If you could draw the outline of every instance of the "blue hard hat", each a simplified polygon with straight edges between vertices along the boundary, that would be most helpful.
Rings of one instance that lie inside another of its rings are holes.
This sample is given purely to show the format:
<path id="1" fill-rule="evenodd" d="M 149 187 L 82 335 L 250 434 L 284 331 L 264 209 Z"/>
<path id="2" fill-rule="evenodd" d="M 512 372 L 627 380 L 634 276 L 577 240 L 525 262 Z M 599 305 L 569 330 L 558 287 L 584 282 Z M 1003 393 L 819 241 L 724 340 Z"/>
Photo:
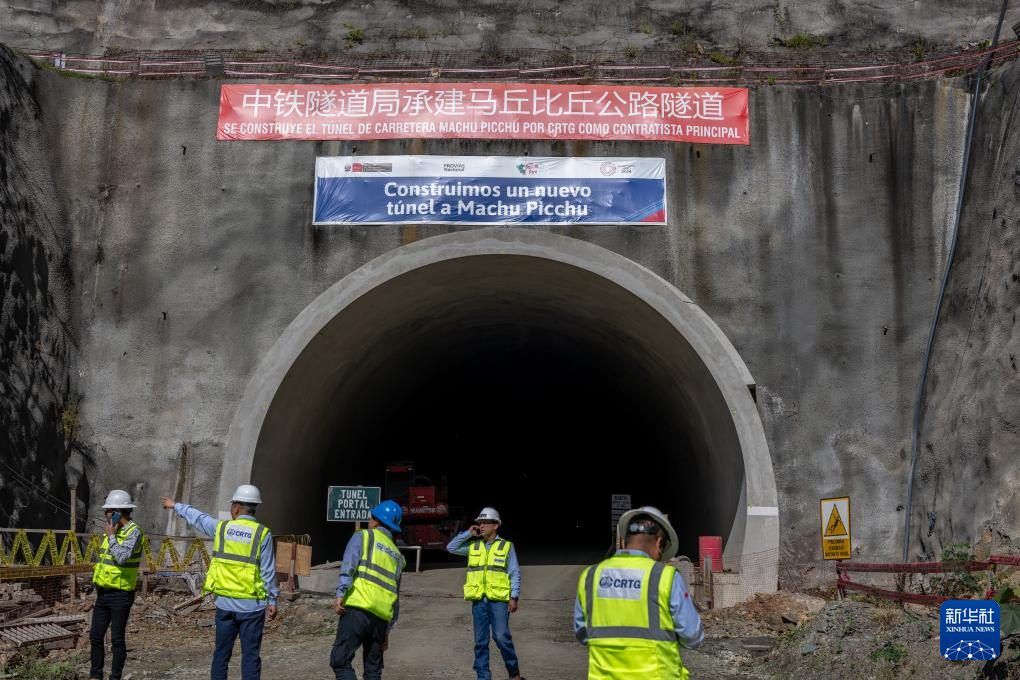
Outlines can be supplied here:
<path id="1" fill-rule="evenodd" d="M 385 500 L 371 509 L 371 516 L 393 532 L 400 532 L 400 524 L 402 517 L 402 510 L 399 504 L 391 500 Z"/>

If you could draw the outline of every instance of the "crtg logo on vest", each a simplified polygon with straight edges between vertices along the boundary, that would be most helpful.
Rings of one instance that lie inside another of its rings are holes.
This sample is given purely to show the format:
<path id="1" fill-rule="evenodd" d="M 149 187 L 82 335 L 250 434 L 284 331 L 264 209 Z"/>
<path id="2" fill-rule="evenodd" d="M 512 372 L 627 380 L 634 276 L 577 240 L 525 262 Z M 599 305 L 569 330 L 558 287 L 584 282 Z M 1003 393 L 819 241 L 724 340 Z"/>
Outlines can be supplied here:
<path id="1" fill-rule="evenodd" d="M 250 543 L 253 537 L 253 532 L 249 529 L 237 527 L 228 527 L 226 532 L 226 539 L 242 542 L 248 542 Z"/>
<path id="2" fill-rule="evenodd" d="M 640 599 L 643 579 L 645 574 L 643 569 L 619 568 L 610 568 L 602 571 L 599 577 L 597 595 L 601 598 L 606 598 L 636 600 Z"/>
<path id="3" fill-rule="evenodd" d="M 400 561 L 400 554 L 395 552 L 381 542 L 377 541 L 375 545 L 376 549 L 381 551 L 388 555 L 398 562 Z"/>

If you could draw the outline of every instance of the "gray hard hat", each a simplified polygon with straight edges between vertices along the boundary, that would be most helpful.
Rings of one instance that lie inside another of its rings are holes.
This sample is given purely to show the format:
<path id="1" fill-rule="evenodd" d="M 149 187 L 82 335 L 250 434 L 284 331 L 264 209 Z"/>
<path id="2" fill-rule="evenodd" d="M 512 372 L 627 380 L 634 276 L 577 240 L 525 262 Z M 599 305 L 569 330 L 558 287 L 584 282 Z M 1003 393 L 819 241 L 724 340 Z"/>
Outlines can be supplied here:
<path id="1" fill-rule="evenodd" d="M 668 538 L 667 544 L 663 550 L 660 560 L 664 562 L 669 560 L 676 556 L 678 549 L 678 539 L 675 531 L 665 514 L 653 506 L 643 506 L 626 512 L 621 517 L 618 523 L 618 533 L 621 538 L 627 536 L 630 523 L 634 520 L 644 516 L 649 518 L 662 527 Z"/>

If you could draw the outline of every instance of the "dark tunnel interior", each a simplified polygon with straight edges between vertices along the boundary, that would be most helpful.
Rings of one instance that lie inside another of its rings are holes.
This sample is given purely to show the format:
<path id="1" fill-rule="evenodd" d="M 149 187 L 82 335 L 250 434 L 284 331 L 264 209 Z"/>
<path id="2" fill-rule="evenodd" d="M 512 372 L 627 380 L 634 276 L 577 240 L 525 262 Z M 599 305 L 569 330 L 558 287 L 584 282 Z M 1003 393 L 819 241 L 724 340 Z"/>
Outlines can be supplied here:
<path id="1" fill-rule="evenodd" d="M 719 398 L 678 332 L 644 303 L 599 277 L 562 265 L 518 257 L 474 257 L 417 270 L 366 295 L 341 316 L 352 315 L 302 354 L 280 389 L 263 426 L 253 472 L 254 482 L 269 485 L 289 484 L 323 500 L 318 515 L 267 501 L 264 510 L 273 527 L 312 535 L 316 564 L 337 559 L 354 526 L 324 521 L 328 485 L 384 486 L 387 462 L 412 461 L 422 484 L 446 489 L 451 518 L 466 526 L 484 505 L 493 505 L 503 514 L 503 536 L 515 541 L 522 564 L 591 562 L 606 554 L 612 543 L 610 494 L 630 494 L 634 505 L 653 504 L 669 514 L 680 537 L 680 554 L 696 555 L 698 535 L 728 535 L 739 499 L 744 468 L 725 435 L 713 430 Z M 437 550 L 424 559 L 441 562 L 446 558 Z M 433 524 L 425 519 L 405 523 Z"/>

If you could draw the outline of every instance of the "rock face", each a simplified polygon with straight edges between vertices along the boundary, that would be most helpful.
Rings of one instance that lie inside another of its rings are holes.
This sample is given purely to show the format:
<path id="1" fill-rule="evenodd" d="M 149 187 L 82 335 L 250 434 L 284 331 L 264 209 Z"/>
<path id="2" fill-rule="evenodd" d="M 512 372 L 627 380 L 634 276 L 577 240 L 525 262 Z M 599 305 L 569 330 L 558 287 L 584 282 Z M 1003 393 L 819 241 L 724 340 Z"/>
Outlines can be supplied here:
<path id="1" fill-rule="evenodd" d="M 1020 497 L 1015 493 L 1020 479 L 1017 453 L 1020 448 L 1020 332 L 1016 319 L 1020 306 L 1020 116 L 1020 68 L 994 75 L 985 87 L 975 131 L 957 251 L 936 336 L 927 384 L 915 484 L 912 547 L 925 555 L 938 555 L 953 543 L 985 543 L 984 550 L 1020 545 Z"/>
<path id="2" fill-rule="evenodd" d="M 54 205 L 55 190 L 49 176 L 49 153 L 43 143 L 41 112 L 32 87 L 34 69 L 0 47 L 0 498 L 0 522 L 4 526 L 46 526 L 66 528 L 69 521 L 68 483 L 76 483 L 83 473 L 88 451 L 81 441 L 78 408 L 70 371 L 76 347 L 69 305 L 70 297 L 70 236 Z M 87 500 L 87 482 L 82 485 L 83 501 Z"/>
<path id="3" fill-rule="evenodd" d="M 686 0 L 682 3 L 657 0 L 591 0 L 569 3 L 548 0 L 455 2 L 451 0 L 351 2 L 347 0 L 190 0 L 183 2 L 52 2 L 45 0 L 25 0 L 0 6 L 0 41 L 16 47 L 93 54 L 119 49 L 212 50 L 261 48 L 274 52 L 345 53 L 361 57 L 372 54 L 396 57 L 408 51 L 469 52 L 497 62 L 509 54 L 566 51 L 558 56 L 566 59 L 575 50 L 632 55 L 636 52 L 716 46 L 726 50 L 787 50 L 781 43 L 802 36 L 822 37 L 832 48 L 859 50 L 906 46 L 921 50 L 990 38 L 1001 2 L 990 0 L 882 3 L 810 0 L 801 2 L 738 0 L 722 4 L 708 0 Z M 804 46 L 815 50 L 821 45 L 810 39 Z"/>
<path id="4" fill-rule="evenodd" d="M 231 143 L 214 141 L 219 87 L 216 81 L 110 82 L 71 78 L 33 68 L 4 50 L 3 117 L 3 352 L 13 369 L 4 380 L 2 434 L 19 472 L 61 498 L 65 463 L 76 447 L 95 454 L 95 472 L 87 481 L 98 495 L 113 487 L 128 488 L 147 509 L 166 491 L 213 510 L 227 429 L 261 358 L 292 320 L 321 292 L 372 258 L 406 243 L 454 229 L 441 226 L 313 228 L 309 222 L 316 155 L 391 154 L 658 156 L 666 158 L 671 220 L 665 227 L 562 227 L 547 229 L 613 250 L 651 269 L 691 297 L 725 332 L 750 368 L 775 469 L 787 581 L 799 580 L 818 558 L 818 498 L 846 494 L 853 496 L 855 551 L 874 561 L 898 557 L 914 392 L 952 220 L 969 98 L 964 79 L 905 84 L 751 88 L 751 146 L 733 147 L 612 142 L 411 140 L 359 143 Z M 922 453 L 916 511 L 936 503 L 939 530 L 974 540 L 987 521 L 1010 524 L 1017 393 L 1012 364 L 1015 297 L 1016 131 L 1013 112 L 1018 67 L 1010 64 L 993 73 L 981 115 L 960 252 L 933 366 L 925 433 L 935 453 Z M 56 521 L 26 491 L 0 497 L 5 516 L 30 511 L 38 524 Z M 60 429 L 79 394 L 79 425 L 67 443 Z M 148 530 L 169 528 L 164 515 L 148 509 L 137 517 Z M 982 493 L 958 494 L 962 482 Z"/>

